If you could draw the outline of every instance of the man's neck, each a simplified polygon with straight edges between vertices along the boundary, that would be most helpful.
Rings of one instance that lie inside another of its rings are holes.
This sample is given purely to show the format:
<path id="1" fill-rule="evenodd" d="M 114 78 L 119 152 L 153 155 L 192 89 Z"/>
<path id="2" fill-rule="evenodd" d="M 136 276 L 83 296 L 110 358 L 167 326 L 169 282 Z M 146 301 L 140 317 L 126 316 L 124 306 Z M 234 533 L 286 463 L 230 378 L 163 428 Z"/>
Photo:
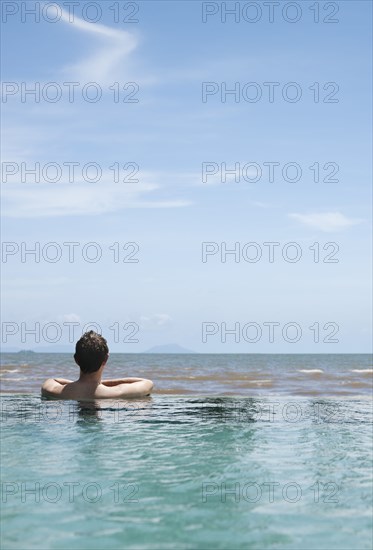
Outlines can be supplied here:
<path id="1" fill-rule="evenodd" d="M 95 372 L 91 373 L 85 373 L 81 371 L 80 372 L 79 382 L 83 383 L 88 386 L 97 386 L 101 383 L 102 375 L 103 368 L 101 367 L 100 369 Z"/>

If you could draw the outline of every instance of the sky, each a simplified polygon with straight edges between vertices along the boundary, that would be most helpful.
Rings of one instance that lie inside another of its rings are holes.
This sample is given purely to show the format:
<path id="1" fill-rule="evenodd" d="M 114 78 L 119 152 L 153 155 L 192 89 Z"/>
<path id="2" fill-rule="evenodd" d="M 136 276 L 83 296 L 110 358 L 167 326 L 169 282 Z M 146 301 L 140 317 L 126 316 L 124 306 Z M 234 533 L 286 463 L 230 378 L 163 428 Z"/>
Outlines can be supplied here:
<path id="1" fill-rule="evenodd" d="M 84 330 L 96 329 L 107 338 L 111 352 L 142 352 L 154 346 L 176 344 L 199 353 L 368 353 L 371 349 L 371 3 L 367 1 L 315 2 L 205 2 L 193 1 L 87 2 L 2 2 L 2 349 L 71 350 Z"/>

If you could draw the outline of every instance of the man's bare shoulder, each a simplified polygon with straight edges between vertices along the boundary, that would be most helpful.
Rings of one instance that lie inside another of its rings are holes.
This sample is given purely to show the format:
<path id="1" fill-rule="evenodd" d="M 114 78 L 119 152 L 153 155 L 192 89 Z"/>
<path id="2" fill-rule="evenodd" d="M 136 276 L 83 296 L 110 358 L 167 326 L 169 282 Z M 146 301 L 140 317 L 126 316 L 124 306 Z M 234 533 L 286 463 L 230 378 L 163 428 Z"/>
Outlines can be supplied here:
<path id="1" fill-rule="evenodd" d="M 65 385 L 62 384 L 55 379 L 51 378 L 50 378 L 46 380 L 45 381 L 42 386 L 41 389 L 42 396 L 49 397 L 56 397 L 60 395 Z"/>
<path id="2" fill-rule="evenodd" d="M 52 397 L 67 400 L 90 400 L 97 397 L 96 392 L 80 382 L 81 381 L 74 381 L 62 379 L 47 379 L 42 386 L 41 391 L 43 397 Z M 108 397 L 103 394 L 102 398 Z"/>

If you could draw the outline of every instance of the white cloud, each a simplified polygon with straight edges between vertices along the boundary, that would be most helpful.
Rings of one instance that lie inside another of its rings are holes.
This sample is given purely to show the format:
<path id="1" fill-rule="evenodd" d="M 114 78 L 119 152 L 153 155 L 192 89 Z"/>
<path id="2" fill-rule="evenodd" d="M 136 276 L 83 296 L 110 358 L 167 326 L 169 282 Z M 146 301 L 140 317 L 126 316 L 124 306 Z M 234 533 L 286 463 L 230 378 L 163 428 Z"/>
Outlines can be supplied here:
<path id="1" fill-rule="evenodd" d="M 112 183 L 108 184 L 102 183 L 83 184 L 75 182 L 70 184 L 66 183 L 33 184 L 11 184 L 3 185 L 2 196 L 3 215 L 12 218 L 28 218 L 58 216 L 96 215 L 119 211 L 126 208 L 171 208 L 188 206 L 190 202 L 183 200 L 143 200 L 143 195 L 159 189 L 158 185 L 151 183 L 138 183 L 128 184 Z"/>
<path id="2" fill-rule="evenodd" d="M 136 47 L 138 43 L 137 37 L 132 33 L 126 31 L 113 29 L 105 25 L 87 22 L 80 18 L 74 15 L 73 21 L 70 21 L 68 12 L 62 9 L 62 15 L 61 20 L 68 24 L 73 28 L 95 35 L 100 43 L 91 55 L 70 66 L 65 67 L 64 71 L 68 76 L 81 82 L 112 82 L 119 79 L 120 81 L 127 80 L 126 76 L 123 72 L 122 62 L 127 59 L 129 55 Z"/>
<path id="3" fill-rule="evenodd" d="M 290 217 L 305 225 L 324 232 L 336 232 L 361 223 L 364 220 L 348 218 L 339 212 L 328 212 L 324 213 L 299 214 L 295 213 L 289 214 Z"/>
<path id="4" fill-rule="evenodd" d="M 62 315 L 62 321 L 65 322 L 81 322 L 81 320 L 80 316 L 74 313 L 70 313 Z"/>
<path id="5" fill-rule="evenodd" d="M 172 319 L 170 315 L 163 313 L 158 314 L 154 314 L 147 316 L 140 316 L 140 320 L 139 318 L 141 328 L 150 330 L 159 328 L 170 323 Z"/>

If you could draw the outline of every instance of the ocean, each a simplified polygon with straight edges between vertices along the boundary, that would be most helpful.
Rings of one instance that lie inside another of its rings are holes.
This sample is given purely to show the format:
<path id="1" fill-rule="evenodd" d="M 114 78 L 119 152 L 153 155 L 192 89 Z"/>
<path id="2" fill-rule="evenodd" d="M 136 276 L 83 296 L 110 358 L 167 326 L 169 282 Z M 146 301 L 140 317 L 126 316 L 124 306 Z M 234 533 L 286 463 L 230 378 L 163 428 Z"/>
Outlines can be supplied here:
<path id="1" fill-rule="evenodd" d="M 355 550 L 372 549 L 372 360 L 370 355 L 179 355 L 111 354 L 104 377 L 140 376 L 153 379 L 156 387 L 151 397 L 133 400 L 83 402 L 46 400 L 40 397 L 40 385 L 45 378 L 52 376 L 75 378 L 78 370 L 69 354 L 18 353 L 3 354 L 1 372 L 1 506 L 2 516 L 1 545 L 3 549 L 194 549 L 322 549 Z"/>
<path id="2" fill-rule="evenodd" d="M 154 394 L 242 395 L 250 397 L 254 395 L 323 396 L 370 396 L 372 392 L 372 356 L 367 354 L 197 354 L 111 354 L 103 378 L 117 378 L 129 376 L 136 376 L 152 379 L 155 385 Z M 2 353 L 1 368 L 1 391 L 6 392 L 39 392 L 42 382 L 49 377 L 78 378 L 78 369 L 71 354 L 63 353 L 20 353 Z"/>

